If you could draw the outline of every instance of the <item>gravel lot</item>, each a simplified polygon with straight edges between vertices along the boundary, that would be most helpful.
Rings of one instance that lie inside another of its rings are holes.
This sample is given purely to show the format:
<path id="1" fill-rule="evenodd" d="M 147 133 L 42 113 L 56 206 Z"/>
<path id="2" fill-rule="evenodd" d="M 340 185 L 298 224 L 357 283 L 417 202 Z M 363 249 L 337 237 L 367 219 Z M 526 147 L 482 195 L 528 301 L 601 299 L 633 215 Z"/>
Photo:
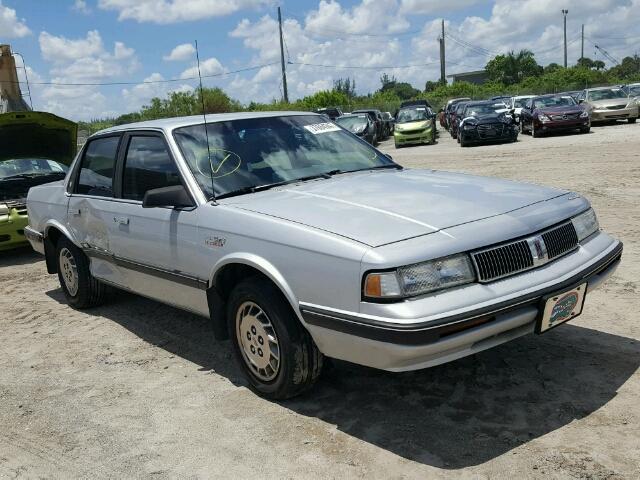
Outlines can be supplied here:
<path id="1" fill-rule="evenodd" d="M 574 478 L 595 479 L 640 478 L 640 282 L 640 125 L 619 124 L 594 128 L 591 134 L 556 136 L 536 140 L 526 135 L 514 144 L 461 148 L 443 131 L 438 145 L 394 150 L 390 140 L 380 146 L 403 165 L 461 171 L 553 185 L 578 191 L 593 200 L 603 228 L 626 242 L 623 263 L 609 283 L 588 297 L 582 317 L 543 336 L 530 336 L 447 365 L 407 374 L 391 374 L 339 363 L 325 373 L 316 389 L 305 397 L 281 403 L 266 402 L 249 391 L 233 361 L 228 343 L 215 341 L 207 321 L 166 306 L 125 293 L 118 293 L 108 305 L 82 313 L 66 307 L 56 277 L 47 275 L 42 259 L 28 250 L 0 254 L 0 332 L 0 478 L 123 478 L 127 477 L 188 478 Z"/>

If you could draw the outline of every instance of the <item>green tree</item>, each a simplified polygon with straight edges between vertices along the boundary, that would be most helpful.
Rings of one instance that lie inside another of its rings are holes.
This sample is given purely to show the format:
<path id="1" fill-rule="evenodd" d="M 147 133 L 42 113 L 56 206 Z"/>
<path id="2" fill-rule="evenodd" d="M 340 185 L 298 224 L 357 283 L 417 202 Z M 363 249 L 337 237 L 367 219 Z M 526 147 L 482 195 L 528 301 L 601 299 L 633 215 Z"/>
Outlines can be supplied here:
<path id="1" fill-rule="evenodd" d="M 538 76 L 543 73 L 543 68 L 536 63 L 533 52 L 526 50 L 520 50 L 517 54 L 512 51 L 505 55 L 499 55 L 490 60 L 485 67 L 490 80 L 502 83 L 506 85 L 511 85 L 519 82 L 526 78 Z"/>
<path id="2" fill-rule="evenodd" d="M 620 64 L 615 66 L 610 69 L 610 73 L 615 76 L 621 79 L 629 79 L 634 78 L 640 76 L 640 56 L 634 55 L 633 57 L 629 56 L 623 58 Z"/>
<path id="3" fill-rule="evenodd" d="M 354 98 L 356 95 L 355 87 L 356 88 L 355 80 L 348 77 L 344 79 L 342 78 L 333 81 L 333 90 L 344 94 L 349 98 Z"/>
<path id="4" fill-rule="evenodd" d="M 604 62 L 599 60 L 595 60 L 593 63 L 593 68 L 594 68 L 598 71 L 603 70 L 606 66 Z"/>
<path id="5" fill-rule="evenodd" d="M 581 57 L 577 62 L 577 66 L 586 68 L 590 69 L 594 68 L 594 61 L 591 59 L 587 57 Z"/>

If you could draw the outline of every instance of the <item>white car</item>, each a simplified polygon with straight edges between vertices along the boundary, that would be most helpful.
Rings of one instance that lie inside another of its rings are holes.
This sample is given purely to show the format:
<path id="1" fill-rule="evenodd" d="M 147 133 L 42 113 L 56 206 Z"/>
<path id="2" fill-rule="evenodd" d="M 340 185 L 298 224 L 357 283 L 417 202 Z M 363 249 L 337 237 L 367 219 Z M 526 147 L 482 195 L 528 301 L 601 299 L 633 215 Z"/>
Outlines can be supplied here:
<path id="1" fill-rule="evenodd" d="M 521 95 L 512 97 L 508 106 L 509 109 L 513 109 L 515 118 L 518 119 L 520 116 L 522 109 L 525 105 L 528 99 L 533 98 L 535 95 Z"/>
<path id="2" fill-rule="evenodd" d="M 45 255 L 48 273 L 57 273 L 67 302 L 77 309 L 100 304 L 109 285 L 125 289 L 210 318 L 217 338 L 230 338 L 237 359 L 253 390 L 269 398 L 289 398 L 311 387 L 321 371 L 324 356 L 391 371 L 406 371 L 428 367 L 476 353 L 529 333 L 546 331 L 580 315 L 585 298 L 618 267 L 623 244 L 600 230 L 589 201 L 577 194 L 552 188 L 457 173 L 404 169 L 388 156 L 322 116 L 303 112 L 246 112 L 199 117 L 175 118 L 114 127 L 91 136 L 74 162 L 65 180 L 31 188 L 27 200 L 30 225 L 24 231 L 34 248 Z"/>

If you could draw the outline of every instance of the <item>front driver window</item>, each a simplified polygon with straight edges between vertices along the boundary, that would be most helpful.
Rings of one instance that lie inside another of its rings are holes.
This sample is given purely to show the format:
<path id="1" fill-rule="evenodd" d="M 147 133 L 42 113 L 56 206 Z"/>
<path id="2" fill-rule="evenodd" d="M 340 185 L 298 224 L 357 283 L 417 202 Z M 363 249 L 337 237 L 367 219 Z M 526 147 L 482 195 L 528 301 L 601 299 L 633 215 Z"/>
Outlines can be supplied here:
<path id="1" fill-rule="evenodd" d="M 123 198 L 142 201 L 147 190 L 181 184 L 180 177 L 177 167 L 170 155 L 163 139 L 157 136 L 132 136 L 128 145 L 124 168 L 123 187 Z"/>

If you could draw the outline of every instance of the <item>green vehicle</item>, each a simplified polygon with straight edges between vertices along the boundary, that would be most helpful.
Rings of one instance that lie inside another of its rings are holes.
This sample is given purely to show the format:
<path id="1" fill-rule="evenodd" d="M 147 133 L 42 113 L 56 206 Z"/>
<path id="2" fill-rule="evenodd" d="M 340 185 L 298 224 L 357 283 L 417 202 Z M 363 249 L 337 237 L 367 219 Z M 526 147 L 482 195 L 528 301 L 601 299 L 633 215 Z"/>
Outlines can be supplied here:
<path id="1" fill-rule="evenodd" d="M 395 147 L 398 148 L 404 145 L 417 144 L 435 144 L 436 135 L 435 116 L 428 105 L 424 104 L 417 104 L 403 107 L 399 110 L 396 116 L 394 134 L 394 139 Z"/>
<path id="2" fill-rule="evenodd" d="M 28 223 L 26 200 L 29 189 L 34 186 L 64 179 L 65 175 L 77 149 L 77 124 L 49 113 L 28 111 L 0 114 L 0 252 L 29 244 L 24 235 L 24 229 Z"/>

